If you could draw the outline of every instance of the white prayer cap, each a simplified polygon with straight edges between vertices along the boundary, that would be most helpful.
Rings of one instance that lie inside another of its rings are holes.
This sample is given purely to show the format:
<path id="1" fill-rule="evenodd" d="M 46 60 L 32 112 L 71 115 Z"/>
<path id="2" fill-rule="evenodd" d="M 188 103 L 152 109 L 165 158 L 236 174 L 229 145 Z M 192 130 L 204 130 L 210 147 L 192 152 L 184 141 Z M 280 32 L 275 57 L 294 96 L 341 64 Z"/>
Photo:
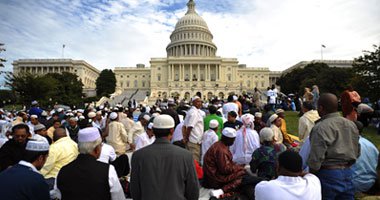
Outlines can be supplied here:
<path id="1" fill-rule="evenodd" d="M 209 127 L 213 129 L 218 127 L 219 125 L 218 121 L 216 120 L 211 120 L 209 124 Z"/>
<path id="2" fill-rule="evenodd" d="M 195 96 L 190 100 L 193 102 L 198 99 L 200 99 L 200 97 L 199 96 Z"/>
<path id="3" fill-rule="evenodd" d="M 98 129 L 94 127 L 90 127 L 86 128 L 79 130 L 78 135 L 78 142 L 93 142 L 100 138 L 100 134 Z"/>
<path id="4" fill-rule="evenodd" d="M 98 115 L 102 115 L 102 111 L 97 111 L 96 114 Z"/>
<path id="5" fill-rule="evenodd" d="M 119 115 L 115 112 L 112 112 L 110 115 L 110 119 L 113 120 L 115 120 L 118 116 Z"/>
<path id="6" fill-rule="evenodd" d="M 143 120 L 144 118 L 147 122 L 148 121 L 152 118 L 148 115 L 146 113 L 143 117 Z"/>
<path id="7" fill-rule="evenodd" d="M 67 113 L 66 116 L 73 117 L 75 115 L 72 113 Z"/>
<path id="8" fill-rule="evenodd" d="M 37 140 L 39 141 L 33 140 L 29 140 L 27 143 L 25 150 L 29 151 L 40 152 L 49 151 L 49 145 L 47 141 L 43 140 Z"/>
<path id="9" fill-rule="evenodd" d="M 157 108 L 156 111 L 160 113 L 163 111 L 159 108 Z"/>
<path id="10" fill-rule="evenodd" d="M 81 109 L 76 110 L 80 113 L 84 113 L 84 111 L 85 110 Z"/>
<path id="11" fill-rule="evenodd" d="M 262 118 L 262 113 L 260 112 L 256 112 L 255 115 L 255 117 L 260 118 Z"/>
<path id="12" fill-rule="evenodd" d="M 157 113 L 153 113 L 152 116 L 152 118 L 154 118 L 160 115 L 160 114 L 156 112 Z"/>
<path id="13" fill-rule="evenodd" d="M 273 116 L 272 114 L 268 120 L 271 124 L 272 123 L 278 118 L 278 115 L 277 114 L 273 114 Z"/>
<path id="14" fill-rule="evenodd" d="M 31 102 L 31 105 L 37 105 L 39 103 L 35 100 Z"/>
<path id="15" fill-rule="evenodd" d="M 50 115 L 53 115 L 55 112 L 56 111 L 52 110 L 50 111 Z"/>
<path id="16" fill-rule="evenodd" d="M 169 129 L 174 128 L 175 125 L 174 120 L 171 116 L 164 114 L 165 115 L 160 115 L 156 117 L 155 118 L 153 122 L 154 123 L 153 127 L 157 129 Z"/>
<path id="17" fill-rule="evenodd" d="M 63 111 L 65 109 L 61 108 L 58 108 L 57 111 L 58 113 Z"/>
<path id="18" fill-rule="evenodd" d="M 31 115 L 30 118 L 33 118 L 38 119 L 38 116 L 36 115 Z"/>
<path id="19" fill-rule="evenodd" d="M 78 121 L 78 118 L 76 117 L 70 117 L 69 120 L 76 121 Z"/>
<path id="20" fill-rule="evenodd" d="M 94 112 L 89 112 L 88 114 L 88 118 L 94 118 L 96 115 L 96 113 Z"/>
<path id="21" fill-rule="evenodd" d="M 168 102 L 168 105 L 176 105 L 176 104 L 173 98 L 169 98 L 167 102 Z"/>
<path id="22" fill-rule="evenodd" d="M 223 135 L 229 138 L 235 138 L 236 136 L 236 130 L 232 128 L 226 127 L 228 128 L 224 128 L 222 132 L 222 136 Z"/>
<path id="23" fill-rule="evenodd" d="M 110 110 L 107 108 L 108 107 L 104 108 L 104 111 L 108 112 Z"/>
<path id="24" fill-rule="evenodd" d="M 79 118 L 80 119 L 82 120 L 86 118 L 82 115 L 80 115 Z"/>
<path id="25" fill-rule="evenodd" d="M 150 130 L 153 128 L 154 122 L 153 124 L 152 122 L 148 124 L 147 129 L 151 129 Z"/>
<path id="26" fill-rule="evenodd" d="M 38 124 L 34 126 L 34 131 L 37 131 L 42 130 L 47 128 L 42 124 Z"/>
<path id="27" fill-rule="evenodd" d="M 282 109 L 278 109 L 274 112 L 277 114 L 283 113 L 286 112 Z"/>
<path id="28" fill-rule="evenodd" d="M 103 104 L 102 106 L 101 104 L 99 107 L 100 110 L 103 110 L 104 108 Z"/>
<path id="29" fill-rule="evenodd" d="M 267 142 L 273 141 L 274 137 L 274 134 L 272 129 L 267 127 L 266 127 L 262 129 L 261 130 L 259 136 L 260 134 L 260 142 L 262 142 L 269 141 Z"/>
<path id="30" fill-rule="evenodd" d="M 235 94 L 233 97 L 234 102 L 235 101 L 239 100 L 238 99 L 238 98 Z"/>
<path id="31" fill-rule="evenodd" d="M 47 112 L 45 111 L 44 110 L 41 114 L 41 116 L 46 117 L 48 116 Z"/>
<path id="32" fill-rule="evenodd" d="M 252 125 L 254 121 L 254 116 L 251 114 L 243 114 L 245 115 L 241 116 L 241 120 L 243 123 L 243 124 L 247 126 L 248 125 Z"/>

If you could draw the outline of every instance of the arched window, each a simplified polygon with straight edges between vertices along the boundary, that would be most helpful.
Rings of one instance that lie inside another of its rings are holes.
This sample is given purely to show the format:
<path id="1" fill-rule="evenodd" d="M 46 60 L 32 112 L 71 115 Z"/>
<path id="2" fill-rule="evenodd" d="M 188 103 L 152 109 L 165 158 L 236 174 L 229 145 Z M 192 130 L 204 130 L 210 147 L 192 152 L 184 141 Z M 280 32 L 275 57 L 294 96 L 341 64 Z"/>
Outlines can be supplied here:
<path id="1" fill-rule="evenodd" d="M 134 82 L 134 87 L 137 88 L 138 86 L 138 81 L 136 79 Z"/>

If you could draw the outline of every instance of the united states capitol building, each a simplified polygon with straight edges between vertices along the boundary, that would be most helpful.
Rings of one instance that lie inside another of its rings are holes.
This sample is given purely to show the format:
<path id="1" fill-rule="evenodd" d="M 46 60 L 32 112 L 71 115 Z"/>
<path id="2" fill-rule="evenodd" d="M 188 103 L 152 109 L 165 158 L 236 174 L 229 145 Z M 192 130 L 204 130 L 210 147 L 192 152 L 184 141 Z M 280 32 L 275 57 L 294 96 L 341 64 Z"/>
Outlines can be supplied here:
<path id="1" fill-rule="evenodd" d="M 238 58 L 226 58 L 217 56 L 217 46 L 213 42 L 213 35 L 209 29 L 204 19 L 197 14 L 196 9 L 196 3 L 192 0 L 187 3 L 188 11 L 177 23 L 174 30 L 170 36 L 171 41 L 166 48 L 167 57 L 161 58 L 151 58 L 149 67 L 139 63 L 134 67 L 114 67 L 117 82 L 116 91 L 111 100 L 115 103 L 134 97 L 135 99 L 141 101 L 148 95 L 149 101 L 153 101 L 159 98 L 176 97 L 183 98 L 189 98 L 197 94 L 201 94 L 203 99 L 208 99 L 216 96 L 224 99 L 230 93 L 252 92 L 255 87 L 261 90 L 265 90 L 279 79 L 283 72 L 271 71 L 268 68 L 248 67 L 244 64 L 239 64 Z M 95 89 L 95 82 L 99 75 L 100 71 L 83 60 L 61 59 L 22 59 L 13 61 L 14 73 L 27 72 L 35 74 L 45 74 L 53 72 L 59 73 L 65 71 L 76 73 L 84 85 L 84 93 L 88 96 L 93 96 L 96 94 Z"/>

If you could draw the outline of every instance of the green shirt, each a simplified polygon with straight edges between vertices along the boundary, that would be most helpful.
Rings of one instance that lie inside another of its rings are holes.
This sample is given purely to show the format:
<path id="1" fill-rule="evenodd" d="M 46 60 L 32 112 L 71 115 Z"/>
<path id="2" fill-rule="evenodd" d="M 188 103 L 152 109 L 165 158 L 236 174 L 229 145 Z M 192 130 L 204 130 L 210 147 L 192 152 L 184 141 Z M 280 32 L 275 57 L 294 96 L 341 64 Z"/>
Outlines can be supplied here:
<path id="1" fill-rule="evenodd" d="M 209 116 L 208 114 L 204 120 L 204 129 L 206 132 L 209 128 L 209 124 L 211 120 L 217 120 L 219 124 L 219 125 L 218 129 L 216 133 L 220 141 L 221 137 L 221 132 L 223 129 L 223 119 L 215 114 L 209 114 Z"/>

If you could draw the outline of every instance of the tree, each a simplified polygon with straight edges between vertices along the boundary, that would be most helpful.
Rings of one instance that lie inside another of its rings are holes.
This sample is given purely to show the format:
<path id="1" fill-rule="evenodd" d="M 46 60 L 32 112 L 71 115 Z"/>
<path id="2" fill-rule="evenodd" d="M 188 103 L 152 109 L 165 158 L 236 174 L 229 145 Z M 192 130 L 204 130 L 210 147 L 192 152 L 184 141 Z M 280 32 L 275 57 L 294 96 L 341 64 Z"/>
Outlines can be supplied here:
<path id="1" fill-rule="evenodd" d="M 380 99 L 380 46 L 373 45 L 374 51 L 364 51 L 364 55 L 360 56 L 354 60 L 353 69 L 357 76 L 354 80 L 353 83 L 354 88 L 363 96 L 369 97 L 372 100 L 376 100 Z"/>
<path id="2" fill-rule="evenodd" d="M 341 92 L 350 84 L 352 79 L 354 76 L 352 69 L 331 67 L 324 63 L 311 63 L 301 69 L 301 68 L 296 69 L 284 75 L 278 80 L 277 84 L 281 86 L 282 92 L 286 94 L 297 92 L 301 95 L 304 93 L 304 88 L 306 87 L 310 88 L 314 85 L 318 86 L 321 93 L 326 92 L 332 93 L 340 96 Z"/>
<path id="3" fill-rule="evenodd" d="M 66 72 L 62 72 L 61 74 L 55 73 L 48 74 L 45 76 L 49 76 L 55 79 L 59 83 L 57 87 L 56 92 L 54 95 L 54 101 L 62 104 L 71 106 L 80 104 L 82 101 L 82 95 L 83 97 L 82 91 L 83 85 L 81 81 L 79 80 L 77 75 L 72 73 Z"/>
<path id="4" fill-rule="evenodd" d="M 19 99 L 19 102 L 25 105 L 29 105 L 31 101 L 35 100 L 39 101 L 41 105 L 46 105 L 51 97 L 55 95 L 57 90 L 58 84 L 59 84 L 57 80 L 51 77 L 47 76 L 41 76 L 35 75 L 28 73 L 21 73 L 17 75 L 10 75 L 6 76 L 6 85 L 10 87 L 13 92 L 16 93 Z"/>
<path id="5" fill-rule="evenodd" d="M 109 97 L 110 95 L 111 94 L 115 92 L 116 84 L 116 78 L 114 73 L 112 70 L 104 69 L 106 70 L 102 70 L 99 76 L 96 81 L 96 89 L 97 95 L 98 97 L 105 96 Z"/>

